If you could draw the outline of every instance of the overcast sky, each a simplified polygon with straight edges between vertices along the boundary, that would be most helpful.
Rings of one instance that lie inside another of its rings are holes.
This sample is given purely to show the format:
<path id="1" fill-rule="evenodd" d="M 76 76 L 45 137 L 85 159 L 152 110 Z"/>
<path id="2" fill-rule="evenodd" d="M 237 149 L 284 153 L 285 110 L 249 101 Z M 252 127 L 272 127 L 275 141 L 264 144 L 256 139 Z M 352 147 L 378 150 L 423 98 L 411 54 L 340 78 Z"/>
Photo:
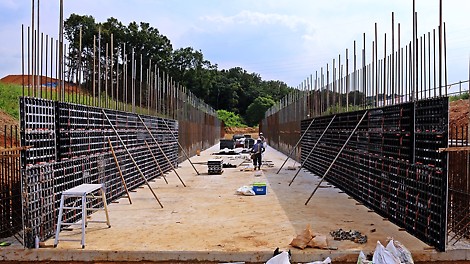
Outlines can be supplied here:
<path id="1" fill-rule="evenodd" d="M 402 33 L 402 43 L 409 42 L 411 38 L 412 0 L 303 0 L 233 0 L 227 1 L 211 0 L 64 0 L 64 17 L 68 18 L 70 14 L 91 15 L 100 23 L 113 16 L 126 25 L 130 22 L 148 22 L 171 40 L 174 49 L 190 46 L 197 50 L 201 50 L 206 58 L 213 64 L 219 64 L 219 69 L 239 66 L 250 72 L 257 72 L 266 80 L 280 80 L 295 87 L 321 67 L 324 67 L 340 54 L 344 56 L 346 47 L 352 51 L 354 39 L 362 48 L 362 34 L 366 33 L 368 50 L 369 52 L 374 32 L 374 22 L 378 23 L 379 37 L 379 47 L 383 45 L 383 34 L 391 35 L 391 13 L 395 12 L 395 23 L 401 23 Z M 448 63 L 449 83 L 468 79 L 470 48 L 470 0 L 444 0 L 443 14 L 447 29 Z M 31 26 L 31 0 L 0 0 L 0 78 L 7 74 L 21 74 L 21 25 Z M 418 13 L 418 34 L 424 34 L 438 27 L 439 20 L 439 0 L 416 0 L 416 9 Z M 57 38 L 58 34 L 59 8 L 59 0 L 41 0 L 40 5 L 40 18 L 41 32 Z"/>

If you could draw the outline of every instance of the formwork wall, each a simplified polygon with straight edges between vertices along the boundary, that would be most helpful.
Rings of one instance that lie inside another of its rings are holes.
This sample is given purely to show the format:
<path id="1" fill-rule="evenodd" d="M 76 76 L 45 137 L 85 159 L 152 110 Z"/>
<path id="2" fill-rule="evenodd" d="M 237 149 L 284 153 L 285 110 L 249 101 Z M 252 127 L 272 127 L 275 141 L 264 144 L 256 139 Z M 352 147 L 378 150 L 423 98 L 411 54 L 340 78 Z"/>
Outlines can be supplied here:
<path id="1" fill-rule="evenodd" d="M 312 114 L 310 107 L 310 102 L 307 98 L 307 93 L 299 91 L 290 96 L 283 106 L 277 109 L 263 119 L 260 124 L 260 130 L 265 136 L 270 146 L 287 155 L 292 152 L 291 158 L 297 161 L 300 161 L 300 145 L 295 145 L 299 140 L 301 132 L 300 121 L 306 118 Z M 297 148 L 293 149 L 294 146 Z"/>
<path id="2" fill-rule="evenodd" d="M 366 111 L 366 116 L 331 168 L 325 179 L 376 212 L 428 244 L 435 246 L 439 250 L 444 251 L 446 246 L 447 230 L 446 224 L 447 200 L 447 154 L 438 152 L 438 148 L 445 148 L 448 144 L 448 98 L 437 98 L 373 109 L 320 117 L 315 119 L 301 142 L 301 156 L 304 167 L 318 176 L 322 177 Z M 302 134 L 312 120 L 308 119 L 302 121 Z M 308 155 L 324 130 L 327 130 L 310 156 Z M 332 118 L 331 126 L 326 129 Z"/>
<path id="3" fill-rule="evenodd" d="M 33 248 L 36 235 L 42 241 L 53 236 L 55 232 L 61 192 L 84 183 L 97 183 L 104 184 L 108 202 L 118 199 L 126 193 L 107 140 L 112 144 L 128 188 L 131 190 L 145 183 L 144 181 L 103 113 L 104 110 L 147 180 L 161 176 L 157 163 L 165 173 L 171 169 L 170 161 L 175 166 L 178 158 L 178 124 L 176 120 L 159 118 L 152 116 L 140 116 L 143 120 L 168 158 L 168 162 L 147 130 L 137 114 L 69 103 L 36 98 L 22 97 L 20 101 L 21 117 L 21 146 L 32 146 L 22 153 L 22 171 L 24 246 Z M 65 214 L 65 222 L 74 222 L 81 218 L 73 212 Z M 66 203 L 70 206 L 72 201 L 67 199 Z M 152 153 L 156 156 L 157 161 L 153 160 Z"/>
<path id="4" fill-rule="evenodd" d="M 183 113 L 178 116 L 179 132 L 179 142 L 189 156 L 195 156 L 198 150 L 204 150 L 218 143 L 220 138 L 222 137 L 221 122 L 216 116 L 200 110 L 189 104 L 185 104 Z M 181 159 L 186 158 L 181 149 L 179 155 Z"/>

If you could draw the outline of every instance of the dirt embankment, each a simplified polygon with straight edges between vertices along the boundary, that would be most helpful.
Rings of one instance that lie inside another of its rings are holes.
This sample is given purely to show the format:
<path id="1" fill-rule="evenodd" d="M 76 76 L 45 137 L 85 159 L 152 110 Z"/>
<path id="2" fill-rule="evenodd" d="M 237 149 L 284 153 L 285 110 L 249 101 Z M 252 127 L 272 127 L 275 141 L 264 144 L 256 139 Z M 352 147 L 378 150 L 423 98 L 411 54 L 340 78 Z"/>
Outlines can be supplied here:
<path id="1" fill-rule="evenodd" d="M 450 103 L 449 124 L 453 125 L 462 126 L 468 126 L 469 120 L 469 111 L 470 109 L 469 104 L 469 100 L 458 100 Z"/>
<path id="2" fill-rule="evenodd" d="M 243 128 L 233 127 L 225 127 L 224 130 L 225 130 L 225 134 L 224 138 L 227 139 L 232 139 L 233 135 L 237 134 L 244 135 L 251 135 L 252 138 L 258 138 L 259 136 L 259 130 L 258 128 L 248 127 Z"/>
<path id="3" fill-rule="evenodd" d="M 454 139 L 462 139 L 466 140 L 469 133 L 468 128 L 470 118 L 469 116 L 470 104 L 469 100 L 458 100 L 450 103 L 449 114 L 449 138 Z"/>
<path id="4" fill-rule="evenodd" d="M 10 84 L 25 85 L 25 90 L 29 86 L 35 85 L 35 87 L 38 87 L 38 81 L 44 92 L 56 89 L 59 85 L 59 80 L 57 79 L 45 76 L 34 76 L 34 80 L 32 75 L 17 75 L 8 75 L 0 79 L 0 82 Z M 64 82 L 64 87 L 67 92 L 76 92 L 78 88 L 76 84 L 68 82 Z M 84 91 L 79 91 L 82 92 Z"/>

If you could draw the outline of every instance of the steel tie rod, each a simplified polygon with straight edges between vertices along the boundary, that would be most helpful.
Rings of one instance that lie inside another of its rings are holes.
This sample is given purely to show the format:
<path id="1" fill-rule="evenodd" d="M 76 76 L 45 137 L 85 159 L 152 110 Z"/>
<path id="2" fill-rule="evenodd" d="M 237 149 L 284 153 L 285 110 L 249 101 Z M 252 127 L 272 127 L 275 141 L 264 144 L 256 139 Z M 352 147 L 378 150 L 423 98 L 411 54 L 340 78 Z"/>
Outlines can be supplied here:
<path id="1" fill-rule="evenodd" d="M 165 153 L 158 142 L 155 138 L 152 133 L 147 126 L 143 120 L 140 115 L 137 114 L 138 117 L 150 135 L 165 158 L 171 167 L 172 169 L 175 173 L 180 181 L 183 185 L 185 187 L 187 187 L 183 181 L 180 176 L 177 172 L 175 168 Z"/>
<path id="2" fill-rule="evenodd" d="M 291 185 L 308 159 L 313 152 L 317 145 L 320 141 L 323 136 L 326 132 L 334 120 L 336 116 L 335 114 L 330 121 L 330 122 L 323 132 L 317 140 L 317 141 L 307 156 L 304 161 L 301 165 L 292 179 L 289 184 L 290 187 Z"/>
<path id="3" fill-rule="evenodd" d="M 320 181 L 315 188 L 310 196 L 305 203 L 306 206 L 311 199 L 328 173 L 347 144 L 367 114 L 368 112 L 368 110 L 366 110 L 363 115 L 362 117 L 354 129 L 351 133 L 346 141 L 343 145 L 334 159 L 322 177 Z"/>
<path id="4" fill-rule="evenodd" d="M 280 174 L 279 173 L 288 160 L 291 156 L 295 150 L 298 145 L 306 134 L 315 120 L 315 118 L 313 118 L 309 125 L 300 138 L 290 152 L 284 162 L 279 169 L 276 174 Z"/>
<path id="5" fill-rule="evenodd" d="M 102 109 L 102 112 L 106 118 L 119 140 L 130 157 L 133 163 L 136 167 L 139 173 L 142 177 L 152 193 L 155 198 L 161 207 L 162 209 L 163 207 L 163 206 L 155 193 L 151 187 L 149 183 L 144 175 L 140 169 L 140 168 L 134 159 L 132 155 L 129 151 L 127 147 L 124 143 L 122 139 L 112 123 L 108 117 L 104 109 Z"/>

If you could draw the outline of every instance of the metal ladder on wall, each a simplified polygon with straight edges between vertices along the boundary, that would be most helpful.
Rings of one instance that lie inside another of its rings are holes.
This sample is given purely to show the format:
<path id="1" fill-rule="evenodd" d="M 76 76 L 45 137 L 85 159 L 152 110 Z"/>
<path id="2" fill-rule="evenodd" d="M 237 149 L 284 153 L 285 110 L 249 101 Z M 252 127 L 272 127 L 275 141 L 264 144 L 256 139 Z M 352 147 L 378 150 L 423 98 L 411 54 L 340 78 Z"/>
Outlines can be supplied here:
<path id="1" fill-rule="evenodd" d="M 74 187 L 63 192 L 61 196 L 59 213 L 56 230 L 55 236 L 54 247 L 57 247 L 59 240 L 64 241 L 81 241 L 82 248 L 85 248 L 85 230 L 88 222 L 107 223 L 109 229 L 111 227 L 109 219 L 107 204 L 106 199 L 104 186 L 101 184 L 83 184 L 78 186 Z M 59 239 L 59 234 L 62 226 L 81 226 L 81 239 Z M 73 223 L 64 222 L 62 221 L 64 210 L 81 210 L 81 223 L 77 222 Z M 97 211 L 99 210 L 104 210 L 106 215 L 106 221 L 87 221 L 87 211 Z M 87 198 L 94 199 L 101 199 L 104 205 L 104 208 L 94 208 L 91 206 L 87 209 Z M 81 206 L 64 206 L 64 201 L 68 198 L 81 198 Z M 96 197 L 93 193 L 97 191 L 99 190 L 101 195 Z"/>

